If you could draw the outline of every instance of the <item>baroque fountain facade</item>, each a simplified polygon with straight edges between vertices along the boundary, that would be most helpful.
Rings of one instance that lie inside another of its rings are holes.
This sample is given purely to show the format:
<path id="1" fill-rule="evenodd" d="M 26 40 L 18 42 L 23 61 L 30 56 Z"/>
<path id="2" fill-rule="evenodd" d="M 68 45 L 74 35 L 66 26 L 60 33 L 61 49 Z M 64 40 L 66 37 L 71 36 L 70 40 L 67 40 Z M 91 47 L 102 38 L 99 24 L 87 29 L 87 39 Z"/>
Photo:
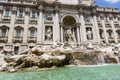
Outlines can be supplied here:
<path id="1" fill-rule="evenodd" d="M 120 43 L 119 45 L 120 39 L 120 13 L 117 8 L 110 7 L 106 7 L 98 6 L 94 5 L 95 0 L 86 0 L 88 1 L 82 0 L 76 0 L 76 2 L 64 3 L 60 1 L 48 0 L 26 1 L 28 0 L 22 1 L 17 1 L 1 0 L 0 3 L 1 4 L 0 9 L 0 64 L 0 70 L 3 71 L 15 71 L 22 68 L 26 68 L 36 66 L 40 68 L 56 66 L 58 67 L 71 64 L 76 65 L 95 65 L 109 63 L 117 63 L 117 65 L 120 61 Z"/>

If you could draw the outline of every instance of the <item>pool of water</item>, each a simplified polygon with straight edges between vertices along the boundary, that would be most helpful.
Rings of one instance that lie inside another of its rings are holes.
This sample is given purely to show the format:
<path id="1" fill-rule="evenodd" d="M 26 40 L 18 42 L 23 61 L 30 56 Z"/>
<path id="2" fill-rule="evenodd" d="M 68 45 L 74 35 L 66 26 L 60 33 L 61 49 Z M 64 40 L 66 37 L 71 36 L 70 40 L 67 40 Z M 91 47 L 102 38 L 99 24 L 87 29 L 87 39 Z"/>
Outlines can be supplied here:
<path id="1" fill-rule="evenodd" d="M 120 65 L 107 65 L 105 66 L 86 66 L 88 67 L 84 66 L 68 66 L 55 69 L 42 71 L 26 72 L 21 72 L 11 73 L 1 72 L 0 75 L 0 80 L 120 80 Z"/>

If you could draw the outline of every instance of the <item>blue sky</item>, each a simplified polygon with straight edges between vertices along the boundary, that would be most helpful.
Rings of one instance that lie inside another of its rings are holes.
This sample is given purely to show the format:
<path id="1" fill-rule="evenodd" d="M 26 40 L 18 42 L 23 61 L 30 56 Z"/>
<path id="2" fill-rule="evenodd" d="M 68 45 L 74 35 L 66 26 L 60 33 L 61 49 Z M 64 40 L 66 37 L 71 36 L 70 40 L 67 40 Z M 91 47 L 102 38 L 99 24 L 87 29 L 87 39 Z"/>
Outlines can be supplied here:
<path id="1" fill-rule="evenodd" d="M 94 0 L 96 1 L 96 5 L 101 6 L 109 6 L 117 8 L 119 8 L 119 12 L 120 10 L 120 0 Z M 77 4 L 78 2 L 78 0 L 59 0 L 60 2 L 73 4 Z"/>
<path id="2" fill-rule="evenodd" d="M 120 10 L 120 0 L 96 0 L 96 5 L 101 6 L 110 6 L 114 7 L 119 8 L 119 12 Z"/>

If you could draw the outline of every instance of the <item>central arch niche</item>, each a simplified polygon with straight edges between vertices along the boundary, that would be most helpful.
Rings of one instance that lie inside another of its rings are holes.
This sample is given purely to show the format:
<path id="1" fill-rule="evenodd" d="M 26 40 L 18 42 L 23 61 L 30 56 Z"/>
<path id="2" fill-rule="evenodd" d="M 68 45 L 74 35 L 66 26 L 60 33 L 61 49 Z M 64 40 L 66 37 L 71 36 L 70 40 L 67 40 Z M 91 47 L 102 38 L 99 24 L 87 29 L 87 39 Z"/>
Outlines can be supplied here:
<path id="1" fill-rule="evenodd" d="M 68 43 L 74 42 L 73 43 L 78 41 L 78 37 L 79 33 L 78 35 L 79 32 L 77 30 L 77 23 L 76 25 L 77 21 L 76 18 L 74 16 L 68 15 L 64 17 L 63 17 L 62 21 L 63 25 L 62 24 L 63 32 L 62 30 L 63 34 L 63 42 Z"/>
<path id="2" fill-rule="evenodd" d="M 76 22 L 75 18 L 71 16 L 67 16 L 63 18 L 63 24 L 66 25 L 74 25 Z"/>

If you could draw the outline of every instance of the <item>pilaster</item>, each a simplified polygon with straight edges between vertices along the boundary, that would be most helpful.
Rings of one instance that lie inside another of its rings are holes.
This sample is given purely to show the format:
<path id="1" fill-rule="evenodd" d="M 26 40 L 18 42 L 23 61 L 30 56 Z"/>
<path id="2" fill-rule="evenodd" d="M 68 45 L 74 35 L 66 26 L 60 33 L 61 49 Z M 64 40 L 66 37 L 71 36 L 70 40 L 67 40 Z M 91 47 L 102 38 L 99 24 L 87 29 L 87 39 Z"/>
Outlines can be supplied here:
<path id="1" fill-rule="evenodd" d="M 93 23 L 94 32 L 93 33 L 95 34 L 93 34 L 95 38 L 95 42 L 99 42 L 98 43 L 100 42 L 100 38 L 99 29 L 98 27 L 96 15 L 93 16 L 94 24 Z"/>
<path id="2" fill-rule="evenodd" d="M 104 20 L 100 21 L 102 22 L 103 30 L 105 36 L 105 40 L 107 44 L 108 42 L 108 38 L 106 30 L 106 28 Z"/>
<path id="3" fill-rule="evenodd" d="M 62 44 L 63 42 L 63 25 L 64 24 L 60 23 L 60 28 L 61 34 L 60 35 Z"/>
<path id="4" fill-rule="evenodd" d="M 29 10 L 27 10 L 25 16 L 25 24 L 23 36 L 23 43 L 27 43 L 28 36 L 28 32 L 29 20 Z M 26 9 L 28 9 L 27 7 Z"/>
<path id="5" fill-rule="evenodd" d="M 12 10 L 11 14 L 11 18 L 10 27 L 8 35 L 8 43 L 12 43 L 14 35 L 13 36 L 14 32 L 15 23 L 16 11 L 14 10 Z"/>
<path id="6" fill-rule="evenodd" d="M 77 37 L 78 41 L 78 44 L 80 44 L 81 39 L 80 41 L 81 37 L 80 39 L 80 24 L 78 22 L 77 27 L 77 35 L 78 39 Z"/>
<path id="7" fill-rule="evenodd" d="M 43 28 L 43 6 L 41 4 L 39 7 L 39 13 L 38 20 L 37 33 L 37 43 L 40 43 L 41 42 L 43 37 L 42 38 L 43 34 L 42 36 L 43 32 L 42 33 Z"/>
<path id="8" fill-rule="evenodd" d="M 116 43 L 118 43 L 117 35 L 116 32 L 113 20 L 110 20 L 111 26 L 112 26 L 113 34 L 115 42 Z"/>
<path id="9" fill-rule="evenodd" d="M 2 17 L 2 10 L 0 10 L 0 20 Z"/>
<path id="10" fill-rule="evenodd" d="M 80 30 L 81 38 L 81 42 L 83 42 L 87 41 L 86 32 L 85 22 L 82 14 L 80 16 L 81 25 Z"/>
<path id="11" fill-rule="evenodd" d="M 54 23 L 53 36 L 53 41 L 61 42 L 60 41 L 60 30 L 59 19 L 59 15 L 58 6 L 56 6 L 55 9 L 55 16 Z"/>

